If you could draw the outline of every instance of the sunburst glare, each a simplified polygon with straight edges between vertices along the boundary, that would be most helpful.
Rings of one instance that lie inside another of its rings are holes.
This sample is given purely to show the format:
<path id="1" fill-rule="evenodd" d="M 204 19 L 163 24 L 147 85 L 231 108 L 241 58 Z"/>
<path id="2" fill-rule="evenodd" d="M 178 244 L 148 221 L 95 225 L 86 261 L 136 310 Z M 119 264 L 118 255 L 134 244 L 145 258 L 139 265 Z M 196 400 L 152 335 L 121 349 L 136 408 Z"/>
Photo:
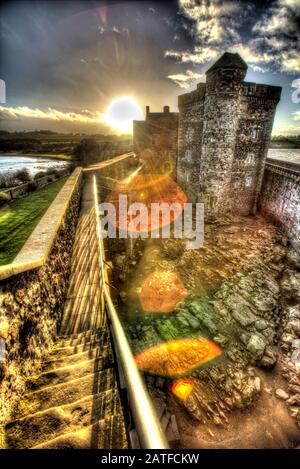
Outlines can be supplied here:
<path id="1" fill-rule="evenodd" d="M 145 119 L 139 105 L 134 98 L 130 97 L 121 97 L 116 99 L 111 103 L 103 117 L 103 119 L 108 125 L 121 132 L 128 133 L 132 133 L 133 125 L 133 120 L 140 120 Z"/>

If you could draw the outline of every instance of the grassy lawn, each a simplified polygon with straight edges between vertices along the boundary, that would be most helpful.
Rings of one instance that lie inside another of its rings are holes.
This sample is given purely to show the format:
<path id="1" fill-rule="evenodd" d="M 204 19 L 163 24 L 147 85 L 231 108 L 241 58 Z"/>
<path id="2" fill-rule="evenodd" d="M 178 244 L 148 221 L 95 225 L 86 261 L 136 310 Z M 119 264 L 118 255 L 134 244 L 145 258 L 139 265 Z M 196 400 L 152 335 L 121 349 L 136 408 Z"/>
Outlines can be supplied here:
<path id="1" fill-rule="evenodd" d="M 44 187 L 37 191 L 32 193 L 25 197 L 17 200 L 11 204 L 8 204 L 0 208 L 0 265 L 8 264 L 12 261 L 19 251 L 57 194 L 68 178 L 65 177 Z"/>

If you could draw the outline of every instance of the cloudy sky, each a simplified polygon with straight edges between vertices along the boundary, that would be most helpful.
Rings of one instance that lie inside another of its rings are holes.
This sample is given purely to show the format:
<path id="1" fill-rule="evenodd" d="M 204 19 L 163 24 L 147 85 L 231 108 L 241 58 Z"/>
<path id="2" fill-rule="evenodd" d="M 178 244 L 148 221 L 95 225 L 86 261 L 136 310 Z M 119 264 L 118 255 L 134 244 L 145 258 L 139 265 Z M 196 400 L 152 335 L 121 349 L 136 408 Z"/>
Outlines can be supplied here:
<path id="1" fill-rule="evenodd" d="M 8 130 L 50 129 L 65 132 L 110 132 L 102 117 L 110 103 L 116 98 L 122 96 L 133 96 L 143 109 L 148 104 L 154 112 L 161 110 L 163 105 L 169 104 L 172 110 L 177 110 L 177 96 L 195 88 L 197 82 L 205 81 L 205 71 L 225 51 L 238 52 L 250 66 L 245 80 L 283 86 L 282 98 L 277 110 L 273 133 L 300 134 L 300 105 L 296 87 L 300 87 L 300 0 L 247 1 L 225 0 L 132 1 L 19 1 L 4 2 L 1 8 L 1 28 L 0 77 L 6 82 L 6 102 L 1 104 L 1 128 Z"/>

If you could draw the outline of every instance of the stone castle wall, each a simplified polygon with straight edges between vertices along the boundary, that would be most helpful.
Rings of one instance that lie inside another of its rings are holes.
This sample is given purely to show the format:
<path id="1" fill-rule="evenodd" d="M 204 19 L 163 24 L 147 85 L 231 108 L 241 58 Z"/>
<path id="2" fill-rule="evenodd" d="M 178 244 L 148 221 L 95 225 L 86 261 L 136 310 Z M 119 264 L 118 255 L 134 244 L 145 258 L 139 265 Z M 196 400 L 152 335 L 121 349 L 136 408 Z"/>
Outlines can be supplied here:
<path id="1" fill-rule="evenodd" d="M 178 140 L 177 175 L 177 180 L 181 186 L 185 188 L 185 191 L 191 201 L 196 190 L 198 193 L 201 184 L 200 179 L 202 175 L 201 158 L 203 126 L 204 103 L 205 89 L 205 84 L 198 84 L 196 91 L 180 96 L 179 97 L 179 117 Z"/>
<path id="2" fill-rule="evenodd" d="M 5 189 L 4 191 L 8 196 L 10 200 L 14 200 L 22 197 L 28 194 L 33 191 L 41 188 L 53 182 L 58 179 L 66 176 L 70 174 L 71 166 L 70 169 L 65 169 L 61 171 L 57 174 L 50 174 L 34 180 L 27 183 L 22 184 L 11 189 Z M 34 184 L 34 189 L 32 189 L 32 184 Z"/>
<path id="3" fill-rule="evenodd" d="M 235 70 L 230 75 L 221 73 L 223 71 L 215 70 L 208 74 L 204 105 L 204 126 L 202 140 L 202 156 L 200 164 L 202 168 L 201 175 L 203 183 L 200 191 L 198 191 L 198 200 L 205 203 L 206 212 L 222 212 L 230 209 L 232 201 L 230 196 L 232 168 L 234 156 L 237 130 L 239 122 L 240 106 L 241 97 L 240 93 L 241 87 L 241 82 L 245 74 L 243 70 Z"/>
<path id="4" fill-rule="evenodd" d="M 52 205 L 56 203 L 57 207 L 65 204 L 63 212 L 56 213 L 59 220 L 59 227 L 54 237 L 51 241 L 52 246 L 43 265 L 37 268 L 28 270 L 0 281 L 0 448 L 3 444 L 1 427 L 12 417 L 15 406 L 24 392 L 26 378 L 37 371 L 42 358 L 49 352 L 55 339 L 60 322 L 68 286 L 73 244 L 79 211 L 80 199 L 80 179 L 79 174 L 70 176 L 74 179 L 66 184 L 65 193 L 59 193 Z M 36 229 L 44 222 L 45 237 L 49 224 L 46 213 Z M 61 200 L 65 194 L 68 200 Z M 44 238 L 44 244 L 48 244 Z"/>
<path id="5" fill-rule="evenodd" d="M 153 172 L 169 172 L 175 176 L 176 172 L 175 170 L 176 164 L 178 137 L 178 113 L 170 112 L 168 106 L 164 106 L 163 112 L 151 112 L 147 105 L 146 112 L 146 116 L 145 121 L 133 121 L 133 149 L 145 163 L 148 161 L 149 170 Z"/>
<path id="6" fill-rule="evenodd" d="M 107 160 L 119 155 L 132 151 L 132 145 L 131 141 L 126 140 L 117 142 L 113 142 L 109 141 L 98 142 L 92 139 L 85 139 L 80 143 L 80 147 L 78 151 L 78 155 L 80 160 L 81 167 L 86 167 L 90 165 L 100 163 L 105 160 Z"/>
<path id="7" fill-rule="evenodd" d="M 207 82 L 198 85 L 196 90 L 179 97 L 179 130 L 177 168 L 177 180 L 191 201 L 205 202 L 205 214 L 231 212 L 247 215 L 255 213 L 257 200 L 261 187 L 265 160 L 270 139 L 275 109 L 280 96 L 281 88 L 244 82 L 246 71 L 237 69 L 218 69 L 207 72 Z"/>
<path id="8" fill-rule="evenodd" d="M 231 210 L 236 211 L 244 215 L 256 213 L 258 195 L 261 188 L 265 162 L 270 141 L 274 115 L 277 102 L 276 95 L 268 97 L 259 97 L 260 88 L 256 85 L 256 91 L 253 91 L 253 95 L 248 94 L 249 90 L 247 85 L 242 90 L 243 94 L 241 98 L 239 116 L 239 121 L 236 135 L 233 164 L 231 170 L 231 179 L 229 196 L 231 199 Z"/>
<path id="9" fill-rule="evenodd" d="M 259 209 L 264 216 L 270 221 L 284 230 L 287 235 L 290 239 L 295 248 L 300 248 L 300 166 L 292 168 L 282 162 L 268 160 L 265 169 L 263 180 L 261 193 L 259 199 Z"/>

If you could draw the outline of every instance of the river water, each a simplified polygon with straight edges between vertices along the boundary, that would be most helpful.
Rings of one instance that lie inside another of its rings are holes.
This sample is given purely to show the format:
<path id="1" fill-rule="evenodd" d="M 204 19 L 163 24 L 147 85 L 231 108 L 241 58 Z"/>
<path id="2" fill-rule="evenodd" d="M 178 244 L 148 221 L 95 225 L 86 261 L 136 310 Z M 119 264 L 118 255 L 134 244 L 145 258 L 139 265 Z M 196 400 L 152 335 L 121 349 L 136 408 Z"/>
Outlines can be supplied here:
<path id="1" fill-rule="evenodd" d="M 36 157 L 22 156 L 10 156 L 0 155 L 0 174 L 7 171 L 12 172 L 25 168 L 34 176 L 38 172 L 49 168 L 62 169 L 67 167 L 71 163 L 64 161 L 40 156 Z M 268 154 L 268 158 L 292 162 L 300 164 L 300 149 L 283 149 L 278 148 L 274 149 L 269 149 Z"/>
<path id="2" fill-rule="evenodd" d="M 62 169 L 67 168 L 70 163 L 66 161 L 50 158 L 39 156 L 40 157 L 17 156 L 8 156 L 0 155 L 0 174 L 8 172 L 14 172 L 24 168 L 28 169 L 33 177 L 37 172 L 49 169 L 49 168 Z"/>

